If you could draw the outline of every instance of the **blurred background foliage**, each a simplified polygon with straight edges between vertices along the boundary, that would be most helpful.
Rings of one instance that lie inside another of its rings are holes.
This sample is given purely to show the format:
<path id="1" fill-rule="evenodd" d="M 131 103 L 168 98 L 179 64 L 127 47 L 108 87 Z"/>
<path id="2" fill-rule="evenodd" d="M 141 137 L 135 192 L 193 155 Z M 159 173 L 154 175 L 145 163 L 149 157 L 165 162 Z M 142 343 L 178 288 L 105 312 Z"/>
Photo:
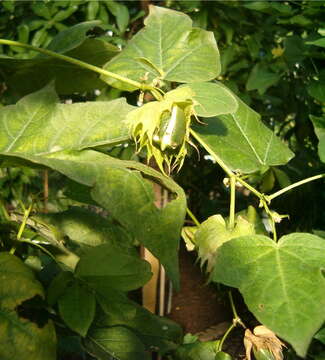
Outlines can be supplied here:
<path id="1" fill-rule="evenodd" d="M 311 120 L 311 115 L 318 118 L 324 116 L 325 88 L 325 71 L 322 67 L 325 59 L 324 45 L 325 27 L 325 1 L 205 1 L 195 0 L 139 1 L 85 0 L 61 1 L 45 0 L 23 1 L 5 0 L 0 3 L 0 37 L 19 41 L 46 48 L 55 35 L 71 26 L 84 21 L 100 20 L 103 25 L 91 31 L 90 36 L 95 36 L 122 49 L 128 39 L 141 28 L 150 3 L 186 12 L 193 19 L 194 25 L 214 32 L 221 53 L 222 67 L 221 80 L 262 116 L 262 120 L 291 147 L 297 156 L 286 166 L 281 168 L 272 168 L 263 173 L 253 174 L 248 179 L 265 192 L 274 191 L 290 183 L 323 171 L 324 167 L 317 155 L 317 140 Z M 200 158 L 193 150 L 180 173 L 173 175 L 189 194 L 189 206 L 201 221 L 214 213 L 226 214 L 228 210 L 228 189 L 222 184 L 223 174 L 200 149 Z M 324 210 L 322 205 L 325 199 L 325 192 L 318 181 L 298 189 L 274 202 L 277 212 L 290 214 L 290 221 L 283 220 L 282 232 L 297 230 L 308 231 L 323 227 Z M 121 96 L 121 91 L 107 87 L 98 91 L 71 95 L 73 101 L 112 99 Z M 34 57 L 36 53 L 20 48 L 3 46 L 0 50 L 3 55 L 23 59 Z M 22 175 L 10 180 L 11 186 L 35 186 L 35 181 L 25 182 L 30 173 L 20 170 Z M 256 200 L 239 191 L 238 200 L 240 210 Z M 111 153 L 126 158 L 134 155 L 130 148 L 120 149 Z M 2 104 L 15 101 L 6 96 L 6 85 L 1 83 Z M 57 186 L 50 185 L 50 204 L 57 196 Z M 122 94 L 128 97 L 129 102 L 135 104 L 137 100 L 135 94 Z M 2 184 L 7 184 L 6 173 L 2 172 Z"/>

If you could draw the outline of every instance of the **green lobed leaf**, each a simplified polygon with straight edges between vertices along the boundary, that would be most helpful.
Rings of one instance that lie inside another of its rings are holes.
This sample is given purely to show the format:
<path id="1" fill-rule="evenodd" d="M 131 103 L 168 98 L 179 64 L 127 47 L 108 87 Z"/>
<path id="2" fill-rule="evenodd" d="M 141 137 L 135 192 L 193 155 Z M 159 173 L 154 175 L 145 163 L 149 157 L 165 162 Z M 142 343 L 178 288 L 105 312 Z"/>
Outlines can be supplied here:
<path id="1" fill-rule="evenodd" d="M 56 89 L 59 94 L 72 94 L 76 92 L 81 93 L 96 89 L 100 89 L 106 84 L 99 79 L 99 75 L 94 72 L 55 58 L 41 54 L 31 59 L 19 59 L 0 56 L 0 64 L 2 72 L 9 90 L 21 96 L 40 89 L 54 79 L 56 83 Z M 87 37 L 86 32 L 100 22 L 97 21 L 81 23 L 59 33 L 52 41 L 47 49 L 63 54 L 100 67 L 118 53 L 118 48 L 101 40 Z"/>
<path id="2" fill-rule="evenodd" d="M 317 136 L 319 141 L 318 146 L 318 153 L 320 158 L 322 162 L 325 162 L 325 115 L 321 116 L 323 117 L 318 117 L 311 115 L 310 114 L 310 118 L 314 126 L 315 132 Z"/>
<path id="3" fill-rule="evenodd" d="M 182 85 L 176 89 L 166 93 L 165 98 L 166 99 L 178 101 L 183 101 L 187 99 L 193 100 L 194 104 L 194 108 L 196 115 L 204 117 L 211 117 L 224 114 L 235 113 L 238 107 L 238 103 L 233 93 L 224 86 L 222 86 L 218 83 L 200 82 L 198 83 Z M 181 100 L 182 95 L 184 98 Z"/>
<path id="4" fill-rule="evenodd" d="M 103 328 L 97 328 L 95 327 L 91 329 L 85 341 L 86 350 L 100 360 L 149 360 L 149 355 L 145 350 L 144 346 L 134 332 L 125 327 L 119 326 Z"/>
<path id="5" fill-rule="evenodd" d="M 83 284 L 78 281 L 74 281 L 69 287 L 65 289 L 64 293 L 59 297 L 58 302 L 59 313 L 67 326 L 82 336 L 85 337 L 91 324 L 93 320 L 95 315 L 96 303 L 94 292 Z"/>
<path id="6" fill-rule="evenodd" d="M 141 259 L 135 254 L 129 255 L 119 247 L 109 244 L 104 244 L 89 249 L 87 253 L 81 256 L 75 271 L 76 276 L 84 280 L 97 291 L 103 294 L 110 293 L 113 289 L 115 290 L 128 291 L 136 289 L 144 285 L 152 276 L 149 263 Z"/>
<path id="7" fill-rule="evenodd" d="M 313 336 L 323 323 L 325 319 L 324 311 L 325 303 L 324 293 L 325 289 L 325 279 L 321 271 L 325 264 L 325 243 L 323 239 L 307 233 L 292 233 L 281 238 L 278 243 L 264 236 L 259 235 L 236 238 L 227 242 L 218 250 L 215 267 L 212 276 L 213 280 L 239 289 L 243 296 L 246 304 L 260 322 L 282 337 L 292 345 L 299 356 L 304 357 Z"/>
<path id="8" fill-rule="evenodd" d="M 147 350 L 157 352 L 162 355 L 169 351 L 174 350 L 181 341 L 182 337 L 182 329 L 178 324 L 166 318 L 161 317 L 154 314 L 132 301 L 131 301 L 124 295 L 112 296 L 111 294 L 107 297 L 99 297 L 98 299 L 103 309 L 105 314 L 100 314 L 96 322 L 96 326 L 101 327 L 120 326 L 125 326 L 133 330 L 139 338 L 144 344 Z"/>
<path id="9" fill-rule="evenodd" d="M 0 253 L 0 335 L 0 358 L 3 360 L 42 360 L 46 359 L 51 360 L 56 360 L 56 337 L 54 327 L 51 320 L 47 320 L 46 324 L 40 325 L 25 317 L 20 316 L 17 309 L 24 302 L 32 299 L 38 296 L 44 299 L 44 292 L 42 286 L 36 279 L 31 269 L 27 266 L 16 256 L 6 253 Z"/>
<path id="10" fill-rule="evenodd" d="M 145 28 L 139 31 L 129 42 L 119 55 L 115 57 L 104 66 L 105 69 L 110 71 L 137 81 L 141 81 L 144 77 L 150 82 L 157 77 L 162 80 L 174 81 L 178 82 L 187 83 L 213 80 L 220 72 L 220 65 L 219 52 L 212 32 L 208 32 L 204 30 L 196 28 L 192 28 L 192 20 L 186 15 L 176 11 L 151 5 L 149 8 L 149 16 L 144 20 Z M 134 86 L 109 78 L 102 76 L 102 79 L 109 84 L 120 89 L 125 90 L 132 91 L 136 89 Z"/>
<path id="11" fill-rule="evenodd" d="M 243 173 L 251 173 L 262 169 L 267 166 L 280 165 L 287 163 L 294 155 L 282 141 L 276 137 L 274 133 L 265 126 L 257 113 L 236 97 L 239 105 L 237 111 L 233 114 L 222 115 L 216 118 L 204 119 L 205 125 L 195 124 L 192 127 L 196 133 L 196 137 L 203 143 L 207 145 L 211 151 L 221 158 L 231 170 L 240 171 Z"/>
<path id="12" fill-rule="evenodd" d="M 0 151 L 31 154 L 36 155 L 46 155 L 64 150 L 81 149 L 102 145 L 122 142 L 128 139 L 128 131 L 123 122 L 126 116 L 134 107 L 127 104 L 124 98 L 114 100 L 106 102 L 90 102 L 70 104 L 60 104 L 52 84 L 39 91 L 22 98 L 17 104 L 4 107 L 0 109 Z"/>

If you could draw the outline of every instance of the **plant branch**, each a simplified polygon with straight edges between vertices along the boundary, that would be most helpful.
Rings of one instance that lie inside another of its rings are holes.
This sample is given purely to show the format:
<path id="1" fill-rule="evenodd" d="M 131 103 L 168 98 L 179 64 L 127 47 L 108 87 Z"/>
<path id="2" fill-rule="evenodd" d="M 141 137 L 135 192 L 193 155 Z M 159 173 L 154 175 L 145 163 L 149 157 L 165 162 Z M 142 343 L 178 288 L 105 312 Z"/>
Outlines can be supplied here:
<path id="1" fill-rule="evenodd" d="M 18 232 L 17 237 L 17 241 L 20 241 L 21 238 L 24 230 L 26 226 L 28 218 L 29 218 L 30 213 L 32 209 L 33 204 L 32 204 L 27 208 L 29 209 L 25 209 L 25 208 L 23 205 L 24 213 L 23 219 Z M 14 254 L 16 250 L 16 245 L 12 245 L 14 246 L 10 249 L 10 254 Z"/>
<path id="2" fill-rule="evenodd" d="M 48 50 L 40 48 L 27 44 L 21 43 L 21 42 L 3 39 L 0 39 L 0 44 L 12 46 L 16 46 L 24 48 L 38 52 L 73 64 L 84 68 L 98 73 L 105 76 L 114 78 L 115 79 L 129 84 L 142 90 L 147 90 L 151 91 L 156 88 L 150 85 L 141 83 L 119 75 L 103 69 L 99 67 L 93 65 L 74 58 L 64 55 Z"/>
<path id="3" fill-rule="evenodd" d="M 266 198 L 269 202 L 275 198 L 290 190 L 294 188 L 302 185 L 309 182 L 320 179 L 325 177 L 325 174 L 321 174 L 319 175 L 313 176 L 302 180 L 292 184 L 270 195 L 267 195 Z"/>

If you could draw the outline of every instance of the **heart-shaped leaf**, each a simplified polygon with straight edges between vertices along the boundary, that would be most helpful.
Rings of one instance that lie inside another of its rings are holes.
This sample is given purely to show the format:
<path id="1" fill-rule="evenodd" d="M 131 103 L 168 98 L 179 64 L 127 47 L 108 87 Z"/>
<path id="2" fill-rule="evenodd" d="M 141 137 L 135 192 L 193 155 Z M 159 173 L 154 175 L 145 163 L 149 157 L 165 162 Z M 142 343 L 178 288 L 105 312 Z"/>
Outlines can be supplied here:
<path id="1" fill-rule="evenodd" d="M 293 233 L 281 238 L 278 243 L 262 235 L 248 236 L 233 239 L 225 243 L 219 248 L 212 277 L 214 281 L 223 283 L 229 286 L 236 287 L 240 290 L 248 307 L 260 322 L 281 336 L 293 346 L 299 356 L 304 357 L 314 334 L 321 326 L 325 319 L 324 309 L 325 305 L 325 279 L 321 271 L 325 266 L 325 240 L 307 233 Z"/>
<path id="2" fill-rule="evenodd" d="M 204 30 L 196 28 L 192 28 L 192 21 L 187 15 L 170 9 L 153 6 L 151 4 L 149 15 L 145 20 L 145 28 L 139 31 L 129 42 L 119 55 L 115 57 L 104 66 L 105 69 L 136 81 L 140 81 L 145 78 L 150 81 L 157 77 L 162 80 L 173 81 L 187 83 L 213 80 L 220 72 L 220 58 L 218 49 L 212 32 L 208 32 Z M 112 86 L 125 90 L 133 91 L 137 88 L 133 86 L 114 79 L 102 76 L 102 79 Z"/>

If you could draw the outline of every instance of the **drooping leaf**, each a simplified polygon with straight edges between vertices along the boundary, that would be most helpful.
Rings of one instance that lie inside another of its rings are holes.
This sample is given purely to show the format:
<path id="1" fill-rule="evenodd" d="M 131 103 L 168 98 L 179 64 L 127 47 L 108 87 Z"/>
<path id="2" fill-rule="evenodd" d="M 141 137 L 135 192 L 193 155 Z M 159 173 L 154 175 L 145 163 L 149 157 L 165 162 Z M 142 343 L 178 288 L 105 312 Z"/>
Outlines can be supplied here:
<path id="1" fill-rule="evenodd" d="M 114 297 L 110 296 L 105 298 L 100 296 L 99 301 L 105 313 L 97 318 L 96 326 L 101 327 L 120 326 L 125 326 L 132 329 L 139 338 L 144 344 L 147 350 L 157 352 L 161 354 L 174 350 L 181 341 L 182 337 L 182 330 L 180 326 L 169 319 L 158 316 L 154 314 L 137 304 L 129 300 L 126 296 L 119 295 Z"/>
<path id="2" fill-rule="evenodd" d="M 1 335 L 0 340 L 0 358 L 3 360 L 19 360 L 23 359 L 30 360 L 42 360 L 47 359 L 52 360 L 56 360 L 56 337 L 54 327 L 51 320 L 47 320 L 45 324 L 38 324 L 32 320 L 23 316 L 19 312 L 19 306 L 23 306 L 24 302 L 31 300 L 37 297 L 44 298 L 44 292 L 42 286 L 36 279 L 31 269 L 27 266 L 17 257 L 6 253 L 0 253 L 0 260 L 0 331 Z"/>
<path id="3" fill-rule="evenodd" d="M 110 244 L 105 244 L 89 249 L 87 253 L 81 256 L 75 271 L 76 276 L 86 281 L 86 282 L 100 293 L 104 294 L 109 293 L 112 289 L 124 291 L 134 290 L 144 285 L 151 277 L 150 264 L 133 254 L 132 255 L 128 254 L 121 250 L 121 248 Z"/>
<path id="4" fill-rule="evenodd" d="M 58 302 L 59 311 L 62 318 L 69 328 L 78 333 L 82 336 L 85 337 L 90 326 L 93 320 L 95 315 L 96 303 L 94 292 L 83 284 L 78 281 L 74 281 L 69 287 L 65 289 L 64 293 L 59 297 Z"/>
<path id="5" fill-rule="evenodd" d="M 317 136 L 319 141 L 318 146 L 318 153 L 320 158 L 322 162 L 325 162 L 325 116 L 319 117 L 315 117 L 317 116 L 310 115 L 310 118 L 314 126 L 315 132 Z"/>
<path id="6" fill-rule="evenodd" d="M 259 321 L 290 343 L 294 348 L 299 356 L 304 357 L 313 336 L 323 323 L 325 319 L 324 309 L 325 305 L 325 279 L 321 271 L 325 264 L 325 244 L 324 240 L 314 235 L 303 233 L 293 233 L 281 238 L 278 243 L 264 236 L 259 235 L 236 238 L 225 243 L 218 251 L 215 267 L 212 276 L 213 280 L 239 289 L 242 294 L 247 305 Z"/>
<path id="7" fill-rule="evenodd" d="M 171 100 L 180 101 L 182 96 L 186 95 L 186 90 L 189 89 L 187 94 L 189 99 L 193 100 L 195 113 L 199 116 L 205 117 L 209 117 L 232 113 L 236 112 L 238 105 L 236 98 L 233 93 L 224 86 L 222 86 L 218 83 L 201 82 L 195 83 L 183 85 L 169 92 L 165 96 L 165 98 Z M 183 100 L 186 100 L 186 96 Z"/>
<path id="8" fill-rule="evenodd" d="M 123 142 L 128 138 L 128 131 L 123 122 L 127 114 L 133 107 L 127 104 L 124 98 L 117 99 L 109 102 L 90 102 L 70 104 L 60 104 L 51 84 L 39 91 L 22 98 L 17 104 L 4 107 L 0 109 L 0 135 L 1 151 L 10 152 L 18 152 L 41 155 L 49 154 L 64 150 L 81 149 L 107 144 Z"/>
<path id="9" fill-rule="evenodd" d="M 144 346 L 134 332 L 125 327 L 119 326 L 104 328 L 97 327 L 91 328 L 85 342 L 86 349 L 98 359 L 101 360 L 149 360 L 149 355 L 145 350 Z"/>
<path id="10" fill-rule="evenodd" d="M 285 164 L 292 158 L 293 154 L 275 135 L 271 130 L 270 130 L 261 122 L 260 117 L 257 113 L 237 98 L 239 106 L 237 110 L 234 114 L 222 115 L 217 118 L 204 119 L 205 125 L 193 125 L 193 128 L 196 133 L 196 137 L 225 162 L 230 169 L 247 173 L 251 173 L 262 169 L 268 166 Z"/>
<path id="11" fill-rule="evenodd" d="M 145 28 L 139 31 L 129 42 L 119 55 L 115 57 L 104 66 L 105 69 L 110 71 L 137 81 L 141 81 L 145 77 L 149 82 L 158 77 L 162 80 L 174 81 L 185 83 L 213 80 L 220 72 L 219 52 L 212 32 L 208 32 L 204 30 L 196 28 L 192 28 L 192 20 L 186 15 L 176 11 L 151 5 L 149 15 L 145 20 Z M 125 90 L 132 91 L 136 89 L 134 86 L 121 82 L 111 78 L 103 77 L 101 78 L 112 86 Z"/>
<path id="12" fill-rule="evenodd" d="M 76 92 L 81 93 L 96 89 L 100 89 L 106 84 L 99 79 L 99 75 L 94 72 L 58 59 L 41 54 L 31 59 L 19 59 L 0 56 L 0 64 L 2 72 L 9 90 L 21 96 L 25 95 L 42 88 L 52 80 L 55 79 L 56 90 L 60 94 L 72 94 Z M 52 41 L 48 47 L 48 49 L 97 66 L 101 66 L 117 54 L 119 50 L 115 47 L 99 39 L 91 39 L 87 38 L 86 32 L 100 22 L 97 21 L 76 24 L 70 28 L 59 33 Z"/>
<path id="13" fill-rule="evenodd" d="M 116 142 L 116 128 L 123 119 L 123 111 L 127 111 L 128 105 L 120 99 L 112 101 L 121 102 L 122 108 L 118 114 L 114 112 L 110 115 L 106 115 L 102 123 L 100 118 L 92 127 L 93 121 L 87 124 L 71 119 L 71 123 L 75 122 L 75 126 L 70 127 L 70 122 L 61 120 L 61 125 L 57 125 L 59 130 L 65 127 L 69 135 L 64 134 L 48 122 L 48 118 L 55 107 L 53 92 L 47 87 L 40 92 L 29 96 L 23 99 L 16 105 L 2 108 L 0 114 L 0 137 L 1 141 L 0 152 L 2 156 L 15 161 L 27 160 L 34 164 L 39 164 L 47 166 L 64 174 L 76 182 L 91 188 L 91 195 L 97 204 L 107 209 L 111 215 L 115 219 L 135 238 L 150 250 L 164 265 L 169 276 L 177 289 L 179 279 L 177 254 L 181 228 L 185 217 L 186 201 L 184 193 L 180 187 L 172 180 L 145 165 L 131 161 L 123 161 L 92 150 L 76 151 L 66 151 L 71 148 L 80 149 L 106 143 Z M 169 190 L 171 197 L 167 205 L 162 209 L 156 208 L 152 180 Z M 85 115 L 79 112 L 80 116 L 88 116 L 89 121 L 104 113 L 99 112 L 96 103 L 84 104 L 82 109 Z M 107 106 L 109 111 L 111 102 L 103 102 L 102 106 Z M 120 142 L 122 136 L 118 134 Z"/>

